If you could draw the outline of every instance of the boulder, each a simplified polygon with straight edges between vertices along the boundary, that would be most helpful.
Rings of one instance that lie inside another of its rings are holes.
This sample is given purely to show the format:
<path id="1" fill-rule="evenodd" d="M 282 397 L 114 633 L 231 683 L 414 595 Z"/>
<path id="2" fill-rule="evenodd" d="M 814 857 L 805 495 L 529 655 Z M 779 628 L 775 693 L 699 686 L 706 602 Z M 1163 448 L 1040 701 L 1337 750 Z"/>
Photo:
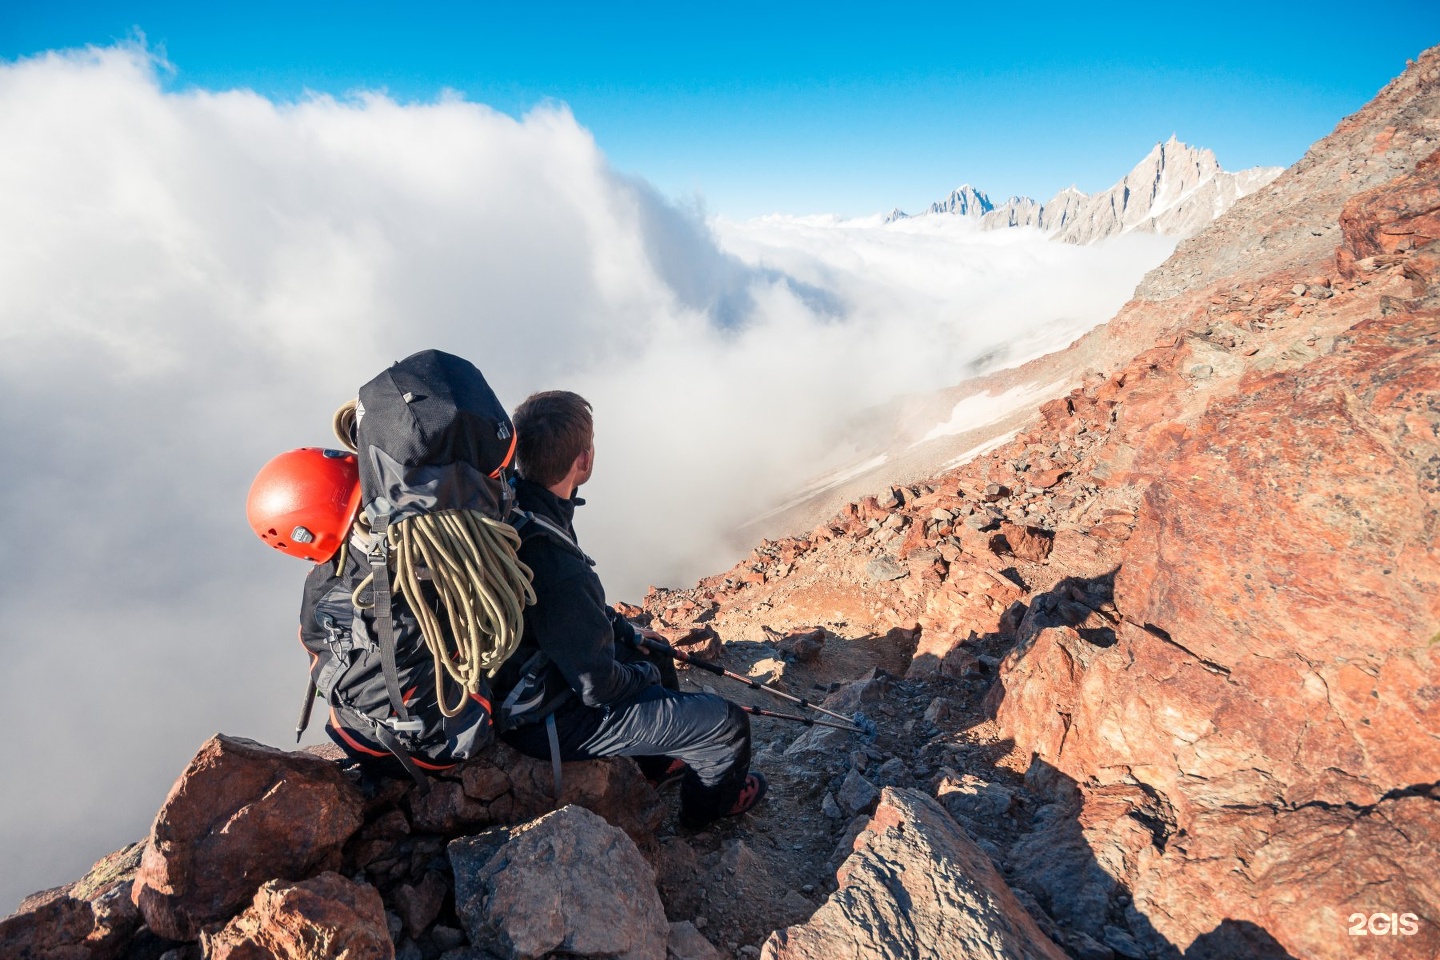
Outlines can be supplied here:
<path id="1" fill-rule="evenodd" d="M 1180 951 L 1214 938 L 1221 921 L 1253 926 L 1295 957 L 1338 958 L 1353 955 L 1357 943 L 1343 933 L 1349 913 L 1415 912 L 1422 918 L 1417 935 L 1387 937 L 1395 956 L 1433 956 L 1440 947 L 1440 922 L 1425 912 L 1440 898 L 1430 861 L 1440 818 L 1429 790 L 1440 764 L 1440 659 L 1440 554 L 1435 545 L 1435 518 L 1440 512 L 1440 323 L 1433 312 L 1394 302 L 1336 336 L 1333 350 L 1291 350 L 1270 365 L 1258 365 L 1189 421 L 1137 428 L 1138 450 L 1124 479 L 1142 494 L 1133 532 L 1124 543 L 1113 603 L 1123 619 L 1105 646 L 1063 626 L 1023 638 L 1002 666 L 997 718 L 998 733 L 1085 786 L 1087 811 L 1101 792 L 1129 786 L 1132 802 L 1099 804 L 1084 826 L 1091 847 L 1119 869 L 1135 893 L 1135 907 Z M 1391 279 L 1420 300 L 1437 290 L 1430 214 L 1440 167 L 1428 165 L 1428 186 L 1399 182 L 1413 197 L 1370 196 L 1347 207 L 1350 256 L 1393 247 L 1406 263 Z M 1368 211 L 1396 216 L 1398 227 L 1358 222 Z M 1132 804 L 1152 803 L 1166 815 L 1150 820 Z"/>
<path id="2" fill-rule="evenodd" d="M 26 898 L 14 914 L 0 921 L 0 957 L 22 960 L 111 960 L 119 955 L 142 922 L 138 911 L 130 899 L 130 888 L 145 845 L 136 842 L 99 860 L 82 879 L 60 888 L 44 891 Z"/>
<path id="3" fill-rule="evenodd" d="M 990 538 L 989 549 L 996 554 L 1009 555 L 1035 563 L 1043 562 L 1051 553 L 1054 538 L 1052 534 L 1038 527 L 1018 525 L 1007 521 L 1000 521 L 999 530 Z"/>
<path id="4" fill-rule="evenodd" d="M 878 671 L 872 671 L 869 675 L 842 687 L 825 698 L 821 705 L 827 709 L 845 716 L 872 709 L 884 703 L 890 692 L 892 679 Z M 796 756 L 810 752 L 831 753 L 848 751 L 853 735 L 846 731 L 827 727 L 814 726 L 806 730 L 784 751 L 786 756 Z"/>
<path id="5" fill-rule="evenodd" d="M 450 842 L 448 850 L 455 877 L 456 910 L 473 945 L 509 960 L 537 960 L 551 953 L 614 958 L 618 960 L 664 960 L 670 928 L 656 888 L 654 872 L 628 836 L 586 809 L 572 805 L 514 828 L 495 828 L 479 835 Z"/>
<path id="6" fill-rule="evenodd" d="M 299 880 L 340 864 L 341 845 L 362 825 L 363 800 L 358 789 L 344 778 L 335 764 L 301 753 L 289 753 L 248 740 L 218 735 L 204 743 L 168 795 L 154 822 L 133 887 L 133 898 L 151 931 L 173 940 L 195 940 L 205 925 L 226 921 L 251 900 L 260 884 L 272 879 Z"/>
<path id="7" fill-rule="evenodd" d="M 915 790 L 887 787 L 874 816 L 853 842 L 853 851 L 838 870 L 838 888 L 807 923 L 774 932 L 762 948 L 762 960 L 832 960 L 838 956 L 860 960 L 891 960 L 900 956 L 917 960 L 1064 960 L 1065 954 L 1045 936 L 993 868 L 988 858 L 934 800 Z"/>
<path id="8" fill-rule="evenodd" d="M 672 627 L 662 623 L 657 630 L 675 650 L 698 659 L 708 661 L 718 661 L 722 655 L 724 648 L 718 633 L 711 627 L 705 625 L 687 624 Z M 676 669 L 689 669 L 687 665 L 677 659 Z"/>
<path id="9" fill-rule="evenodd" d="M 60 891 L 47 891 L 50 895 L 42 898 L 32 897 L 14 914 L 0 921 L 0 955 L 27 960 L 85 960 L 115 957 L 138 925 L 138 914 L 133 905 L 128 903 L 125 891 L 120 890 L 96 903 L 76 898 Z M 118 901 L 125 901 L 131 919 L 118 932 L 107 918 Z"/>
<path id="10" fill-rule="evenodd" d="M 217 932 L 201 934 L 205 960 L 312 960 L 318 956 L 333 960 L 393 960 L 395 952 L 387 927 L 384 907 L 378 890 L 367 884 L 353 882 L 333 872 L 326 872 L 297 884 L 274 879 L 261 886 L 249 907 Z"/>
<path id="11" fill-rule="evenodd" d="M 818 627 L 809 630 L 790 633 L 779 642 L 779 649 L 781 654 L 792 658 L 799 663 L 809 664 L 818 660 L 823 650 L 827 637 L 825 629 Z"/>

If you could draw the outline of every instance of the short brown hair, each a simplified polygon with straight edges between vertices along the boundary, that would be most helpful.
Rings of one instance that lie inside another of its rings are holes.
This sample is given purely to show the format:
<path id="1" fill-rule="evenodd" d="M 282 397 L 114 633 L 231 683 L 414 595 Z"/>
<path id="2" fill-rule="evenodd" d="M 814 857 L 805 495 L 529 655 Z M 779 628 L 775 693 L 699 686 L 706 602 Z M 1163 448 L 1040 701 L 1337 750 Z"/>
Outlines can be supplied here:
<path id="1" fill-rule="evenodd" d="M 567 391 L 546 391 L 532 394 L 515 410 L 512 420 L 517 434 L 516 449 L 517 468 L 522 477 L 547 487 L 564 479 L 577 458 L 591 447 L 593 440 L 593 421 L 590 403 L 577 394 Z"/>

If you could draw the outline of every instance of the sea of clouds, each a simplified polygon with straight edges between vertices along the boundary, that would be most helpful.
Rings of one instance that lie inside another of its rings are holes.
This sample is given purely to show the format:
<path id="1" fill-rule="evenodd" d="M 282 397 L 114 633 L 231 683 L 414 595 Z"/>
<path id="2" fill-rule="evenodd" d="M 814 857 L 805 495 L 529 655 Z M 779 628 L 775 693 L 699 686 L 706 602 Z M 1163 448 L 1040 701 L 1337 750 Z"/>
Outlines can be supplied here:
<path id="1" fill-rule="evenodd" d="M 411 105 L 368 94 L 277 103 L 247 91 L 174 90 L 169 66 L 139 46 L 125 45 L 0 62 L 0 485 L 7 503 L 0 589 L 0 770 L 0 914 L 28 892 L 76 877 L 93 859 L 143 834 L 170 784 L 201 740 L 218 730 L 281 745 L 289 740 L 306 678 L 294 631 L 305 565 L 264 548 L 246 526 L 243 501 L 252 475 L 272 454 L 301 445 L 330 445 L 331 411 L 390 361 L 431 346 L 473 359 L 511 407 L 535 389 L 570 388 L 596 405 L 598 469 L 578 526 L 614 599 L 635 599 L 648 583 L 683 583 L 738 559 L 723 533 L 839 463 L 836 443 L 849 416 L 899 393 L 948 385 L 987 365 L 1018 360 L 1107 319 L 1174 242 L 1152 237 L 1083 249 L 1049 242 L 1027 230 L 983 235 L 942 217 L 897 224 L 781 217 L 742 223 L 707 220 L 697 203 L 678 203 L 611 167 L 587 130 L 562 106 L 540 107 L 519 120 L 454 96 Z"/>

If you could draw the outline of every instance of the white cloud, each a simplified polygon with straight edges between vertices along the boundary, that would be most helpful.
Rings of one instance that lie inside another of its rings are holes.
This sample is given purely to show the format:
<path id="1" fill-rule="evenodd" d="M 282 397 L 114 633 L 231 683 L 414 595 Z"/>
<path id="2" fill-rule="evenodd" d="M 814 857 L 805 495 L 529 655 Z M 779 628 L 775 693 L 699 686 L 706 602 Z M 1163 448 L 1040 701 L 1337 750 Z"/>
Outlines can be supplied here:
<path id="1" fill-rule="evenodd" d="M 404 106 L 375 95 L 276 104 L 249 92 L 167 92 L 144 49 L 121 47 L 56 54 L 0 65 L 0 431 L 0 483 L 9 501 L 0 585 L 1 722 L 0 853 L 0 912 L 31 890 L 71 878 L 92 859 L 143 833 L 172 779 L 202 739 L 217 730 L 284 744 L 303 691 L 303 659 L 292 645 L 304 566 L 263 548 L 244 524 L 244 495 L 255 470 L 276 451 L 328 441 L 331 410 L 388 362 L 432 345 L 472 358 L 510 406 L 534 389 L 575 388 L 596 403 L 600 468 L 579 526 L 614 597 L 634 598 L 647 582 L 677 582 L 729 562 L 721 535 L 831 467 L 848 416 L 897 392 L 949 384 L 1008 343 L 1011 358 L 1108 317 L 1162 247 L 1084 250 L 1017 234 L 979 240 L 941 228 L 781 221 L 720 225 L 721 244 L 699 213 L 667 202 L 642 181 L 617 174 L 565 108 L 544 108 L 517 120 L 458 98 Z"/>

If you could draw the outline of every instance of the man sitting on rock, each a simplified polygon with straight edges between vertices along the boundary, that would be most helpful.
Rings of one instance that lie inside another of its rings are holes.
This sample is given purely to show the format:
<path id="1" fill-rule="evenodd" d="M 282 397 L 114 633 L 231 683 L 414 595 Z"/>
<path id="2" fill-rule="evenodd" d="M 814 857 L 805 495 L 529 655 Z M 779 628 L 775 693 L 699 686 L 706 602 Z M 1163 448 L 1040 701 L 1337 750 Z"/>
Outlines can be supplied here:
<path id="1" fill-rule="evenodd" d="M 507 743 L 536 758 L 550 758 L 554 748 L 565 762 L 611 756 L 659 758 L 641 761 L 651 776 L 671 766 L 682 771 L 681 817 L 686 826 L 697 827 L 721 817 L 743 814 L 759 802 L 768 787 L 762 774 L 749 772 L 751 742 L 748 715 L 719 696 L 668 689 L 656 664 L 644 659 L 635 643 L 637 629 L 606 605 L 602 583 L 576 542 L 572 516 L 582 501 L 574 494 L 592 476 L 595 454 L 590 403 L 572 392 L 552 391 L 531 395 L 512 415 L 516 433 L 517 503 L 544 532 L 528 529 L 518 555 L 532 570 L 536 602 L 525 610 L 522 642 L 496 675 L 494 688 Z"/>

